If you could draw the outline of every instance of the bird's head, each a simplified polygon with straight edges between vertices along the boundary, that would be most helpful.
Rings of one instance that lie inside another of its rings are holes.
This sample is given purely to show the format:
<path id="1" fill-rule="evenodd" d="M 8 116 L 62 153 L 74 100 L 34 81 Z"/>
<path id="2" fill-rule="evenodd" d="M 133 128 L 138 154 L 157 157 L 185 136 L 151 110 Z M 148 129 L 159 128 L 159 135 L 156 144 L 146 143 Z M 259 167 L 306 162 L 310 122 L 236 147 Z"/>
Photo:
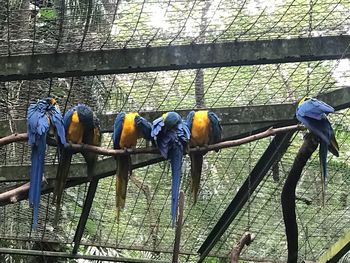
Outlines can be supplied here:
<path id="1" fill-rule="evenodd" d="M 181 122 L 181 117 L 178 113 L 174 112 L 168 112 L 162 115 L 162 118 L 163 116 L 165 126 L 169 129 L 171 129 L 180 122 Z"/>
<path id="2" fill-rule="evenodd" d="M 308 96 L 306 96 L 300 100 L 298 104 L 298 106 L 302 105 L 304 102 L 312 98 Z"/>
<path id="3" fill-rule="evenodd" d="M 57 102 L 54 98 L 49 97 L 48 96 L 45 100 L 47 104 L 51 106 L 51 105 L 54 106 L 58 103 Z"/>

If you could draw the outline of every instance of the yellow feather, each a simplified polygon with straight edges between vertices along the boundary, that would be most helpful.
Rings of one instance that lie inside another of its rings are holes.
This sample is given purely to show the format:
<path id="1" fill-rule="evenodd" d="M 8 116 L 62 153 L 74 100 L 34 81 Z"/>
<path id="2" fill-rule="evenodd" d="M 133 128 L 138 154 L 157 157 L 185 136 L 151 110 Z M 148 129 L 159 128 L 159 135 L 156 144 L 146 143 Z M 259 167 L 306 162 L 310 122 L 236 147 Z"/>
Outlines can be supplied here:
<path id="1" fill-rule="evenodd" d="M 69 124 L 67 136 L 68 141 L 72 142 L 73 143 L 78 143 L 78 144 L 82 143 L 83 136 L 84 130 L 83 126 L 79 121 L 79 117 L 77 112 L 75 111 L 72 116 L 70 126 Z"/>
<path id="2" fill-rule="evenodd" d="M 191 135 L 190 142 L 190 146 L 200 146 L 207 145 L 209 142 L 210 125 L 210 121 L 208 117 L 208 111 L 206 110 L 201 110 L 203 111 L 199 111 L 195 112 L 192 123 Z"/>
<path id="3" fill-rule="evenodd" d="M 298 107 L 304 103 L 306 99 L 307 100 L 312 98 L 308 96 L 304 96 L 306 97 L 302 98 L 298 104 Z"/>
<path id="4" fill-rule="evenodd" d="M 134 112 L 130 113 L 127 113 L 125 116 L 121 135 L 119 145 L 122 148 L 129 148 L 135 146 L 136 146 L 138 137 L 138 132 L 137 128 L 135 124 L 135 117 L 138 116 L 138 113 Z"/>

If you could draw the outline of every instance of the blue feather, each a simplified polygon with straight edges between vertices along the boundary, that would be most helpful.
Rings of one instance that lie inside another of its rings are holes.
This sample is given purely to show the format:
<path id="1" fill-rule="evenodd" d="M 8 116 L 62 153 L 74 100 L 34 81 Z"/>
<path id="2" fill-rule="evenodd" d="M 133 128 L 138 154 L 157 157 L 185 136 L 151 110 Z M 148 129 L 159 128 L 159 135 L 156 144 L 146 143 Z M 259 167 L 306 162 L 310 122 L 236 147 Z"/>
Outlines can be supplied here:
<path id="1" fill-rule="evenodd" d="M 187 115 L 186 120 L 186 124 L 189 130 L 191 131 L 192 129 L 193 120 L 195 113 L 195 111 L 192 111 Z"/>
<path id="2" fill-rule="evenodd" d="M 213 112 L 209 111 L 208 113 L 208 117 L 211 122 L 211 126 L 210 143 L 216 143 L 220 141 L 221 139 L 222 129 L 222 125 L 221 127 L 220 121 L 217 115 Z"/>
<path id="3" fill-rule="evenodd" d="M 36 104 L 31 104 L 28 109 L 27 115 L 28 133 L 29 138 L 28 142 L 32 149 L 32 153 L 31 160 L 32 164 L 31 169 L 29 193 L 29 203 L 33 210 L 33 229 L 37 228 L 41 191 L 41 184 L 44 173 L 44 165 L 46 146 L 46 139 L 50 126 L 50 122 L 53 125 L 59 139 L 58 144 L 60 147 L 65 141 L 65 134 L 62 128 L 62 116 L 57 105 L 51 103 L 52 99 L 49 98 L 39 100 Z"/>
<path id="4" fill-rule="evenodd" d="M 66 112 L 63 118 L 63 124 L 65 131 L 68 131 L 71 123 L 74 112 L 77 112 L 80 124 L 82 124 L 83 128 L 83 133 L 82 138 L 78 138 L 85 144 L 99 146 L 101 141 L 99 122 L 97 118 L 89 106 L 82 104 L 78 104 Z M 56 183 L 54 191 L 54 196 L 53 201 L 56 202 L 56 211 L 54 224 L 57 224 L 62 195 L 66 181 L 69 171 L 72 155 L 72 154 L 76 152 L 63 148 L 62 148 L 60 153 L 59 166 L 57 172 L 56 179 Z M 87 173 L 89 181 L 93 177 L 94 173 L 94 168 L 97 161 L 97 154 L 90 152 L 83 152 L 82 154 L 87 164 Z M 71 141 L 72 139 L 67 136 L 66 140 L 72 143 L 78 143 L 75 141 Z M 97 132 L 95 135 L 95 131 Z"/>
<path id="5" fill-rule="evenodd" d="M 307 127 L 309 131 L 318 137 L 320 141 L 319 154 L 322 178 L 323 183 L 322 186 L 323 189 L 322 194 L 322 201 L 324 204 L 324 196 L 326 183 L 327 173 L 327 158 L 328 148 L 330 148 L 333 154 L 338 155 L 338 145 L 335 139 L 334 132 L 329 121 L 326 116 L 326 114 L 334 112 L 334 110 L 332 107 L 325 103 L 316 99 L 308 99 L 303 102 L 297 109 L 296 114 L 297 119 Z"/>
<path id="6" fill-rule="evenodd" d="M 180 186 L 181 178 L 182 161 L 183 155 L 183 148 L 182 144 L 178 142 L 174 142 L 173 146 L 172 147 L 169 152 L 169 157 L 171 165 L 172 175 L 172 203 L 171 207 L 172 219 L 172 226 L 174 226 L 176 221 L 178 202 Z"/>
<path id="7" fill-rule="evenodd" d="M 63 120 L 65 131 L 67 131 L 69 126 L 71 122 L 71 119 L 73 115 L 74 111 L 76 111 L 76 107 L 78 106 L 76 106 L 72 108 L 67 111 L 64 115 Z"/>
<path id="8" fill-rule="evenodd" d="M 136 116 L 135 119 L 135 123 L 138 129 L 141 133 L 142 137 L 147 140 L 151 140 L 152 139 L 151 135 L 152 127 L 151 123 L 149 122 L 144 118 L 140 116 Z"/>
<path id="9" fill-rule="evenodd" d="M 183 150 L 187 143 L 190 137 L 190 132 L 188 128 L 186 123 L 182 121 L 180 115 L 175 112 L 170 112 L 165 115 L 165 120 L 162 116 L 153 121 L 151 135 L 156 142 L 161 154 L 165 159 L 169 159 L 170 161 L 172 173 L 172 203 L 171 207 L 172 219 L 172 224 L 174 227 L 176 219 L 179 193 L 181 179 L 181 170 L 182 166 Z"/>
<path id="10" fill-rule="evenodd" d="M 156 140 L 156 139 L 158 135 L 162 129 L 162 127 L 164 127 L 165 123 L 164 125 L 164 120 L 162 116 L 153 121 L 152 125 L 151 136 L 152 138 Z"/>
<path id="11" fill-rule="evenodd" d="M 125 117 L 125 112 L 120 112 L 115 119 L 114 125 L 113 136 L 114 149 L 120 149 L 119 142 L 120 144 L 120 138 L 122 131 L 124 121 Z"/>
<path id="12" fill-rule="evenodd" d="M 297 112 L 300 116 L 304 117 L 308 117 L 319 120 L 326 117 L 326 114 L 334 112 L 334 108 L 327 104 L 314 98 L 306 100 L 298 107 Z"/>

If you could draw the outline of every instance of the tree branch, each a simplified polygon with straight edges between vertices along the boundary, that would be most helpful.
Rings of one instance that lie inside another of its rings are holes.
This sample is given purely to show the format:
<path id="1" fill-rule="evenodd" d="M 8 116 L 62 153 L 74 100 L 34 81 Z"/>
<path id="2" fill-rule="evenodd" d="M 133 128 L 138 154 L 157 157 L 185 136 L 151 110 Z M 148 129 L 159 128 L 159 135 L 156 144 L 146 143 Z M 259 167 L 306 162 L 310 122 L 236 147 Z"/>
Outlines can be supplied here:
<path id="1" fill-rule="evenodd" d="M 241 238 L 234 246 L 231 252 L 231 259 L 230 263 L 238 263 L 240 253 L 245 245 L 249 246 L 252 241 L 253 241 L 255 237 L 256 236 L 248 232 L 246 232 Z"/>
<path id="2" fill-rule="evenodd" d="M 236 146 L 261 139 L 281 133 L 296 130 L 305 130 L 305 127 L 299 124 L 294 125 L 278 128 L 274 128 L 272 127 L 263 132 L 235 140 L 226 141 L 215 144 L 210 145 L 206 147 L 200 147 L 190 148 L 189 152 L 199 152 L 216 151 L 222 149 Z M 110 149 L 84 144 L 66 144 L 65 147 L 66 149 L 70 149 L 77 152 L 93 152 L 101 155 L 110 156 L 122 155 L 137 154 L 152 154 L 159 153 L 158 149 L 154 147 L 139 148 L 133 149 Z M 13 142 L 24 141 L 28 139 L 26 132 L 21 134 L 14 134 L 0 139 L 0 146 Z"/>
<path id="3" fill-rule="evenodd" d="M 288 256 L 287 263 L 297 263 L 298 255 L 298 229 L 296 219 L 296 215 L 295 211 L 296 205 L 296 196 L 295 192 L 297 184 L 300 179 L 302 171 L 308 160 L 311 156 L 313 152 L 317 149 L 318 141 L 316 137 L 313 134 L 309 133 L 304 137 L 304 142 L 300 148 L 295 159 L 291 169 L 285 182 L 281 195 L 282 209 L 285 226 L 285 230 L 287 238 Z"/>
<path id="4" fill-rule="evenodd" d="M 27 133 L 19 133 L 21 134 L 16 133 L 2 138 L 0 138 L 0 147 L 13 142 L 25 141 L 28 140 L 28 136 Z"/>

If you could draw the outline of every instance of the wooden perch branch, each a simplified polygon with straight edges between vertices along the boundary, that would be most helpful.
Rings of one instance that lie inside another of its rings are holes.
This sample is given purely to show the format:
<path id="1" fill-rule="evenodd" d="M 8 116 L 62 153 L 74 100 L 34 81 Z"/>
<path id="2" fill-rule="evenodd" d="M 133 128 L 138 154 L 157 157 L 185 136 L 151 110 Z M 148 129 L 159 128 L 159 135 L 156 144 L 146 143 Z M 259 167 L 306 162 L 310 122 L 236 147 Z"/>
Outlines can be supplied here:
<path id="1" fill-rule="evenodd" d="M 318 141 L 316 137 L 313 134 L 309 133 L 304 137 L 304 142 L 300 148 L 295 159 L 284 185 L 281 196 L 282 208 L 286 234 L 287 238 L 288 254 L 288 263 L 297 263 L 298 255 L 298 228 L 297 226 L 295 209 L 296 205 L 296 196 L 295 192 L 297 184 L 301 176 L 301 173 L 307 161 L 311 156 L 313 152 L 317 149 Z"/>
<path id="2" fill-rule="evenodd" d="M 241 238 L 234 246 L 231 252 L 231 259 L 230 263 L 238 263 L 239 257 L 240 254 L 245 245 L 249 246 L 252 241 L 253 241 L 255 237 L 256 236 L 248 232 L 246 232 Z"/>
<path id="3" fill-rule="evenodd" d="M 27 133 L 19 133 L 21 134 L 16 133 L 2 138 L 0 138 L 0 147 L 13 142 L 25 141 L 28 140 L 28 136 Z"/>
<path id="4" fill-rule="evenodd" d="M 191 148 L 189 152 L 204 152 L 223 149 L 240 145 L 275 135 L 278 133 L 282 133 L 295 130 L 304 130 L 305 127 L 299 124 L 295 125 L 278 128 L 270 128 L 265 131 L 260 133 L 235 140 L 226 141 L 215 144 L 210 145 L 206 147 L 199 147 Z M 159 150 L 157 148 L 151 147 L 131 149 L 123 149 L 117 150 L 83 144 L 66 144 L 65 147 L 74 151 L 79 152 L 84 152 L 88 151 L 107 156 L 125 155 L 134 154 L 152 154 L 159 153 Z M 27 133 L 21 134 L 14 134 L 0 139 L 0 146 L 13 142 L 28 140 Z"/>
<path id="5" fill-rule="evenodd" d="M 20 199 L 19 196 L 23 194 L 28 194 L 29 186 L 30 185 L 29 182 L 18 187 L 0 194 L 0 204 L 3 203 L 15 203 Z"/>

